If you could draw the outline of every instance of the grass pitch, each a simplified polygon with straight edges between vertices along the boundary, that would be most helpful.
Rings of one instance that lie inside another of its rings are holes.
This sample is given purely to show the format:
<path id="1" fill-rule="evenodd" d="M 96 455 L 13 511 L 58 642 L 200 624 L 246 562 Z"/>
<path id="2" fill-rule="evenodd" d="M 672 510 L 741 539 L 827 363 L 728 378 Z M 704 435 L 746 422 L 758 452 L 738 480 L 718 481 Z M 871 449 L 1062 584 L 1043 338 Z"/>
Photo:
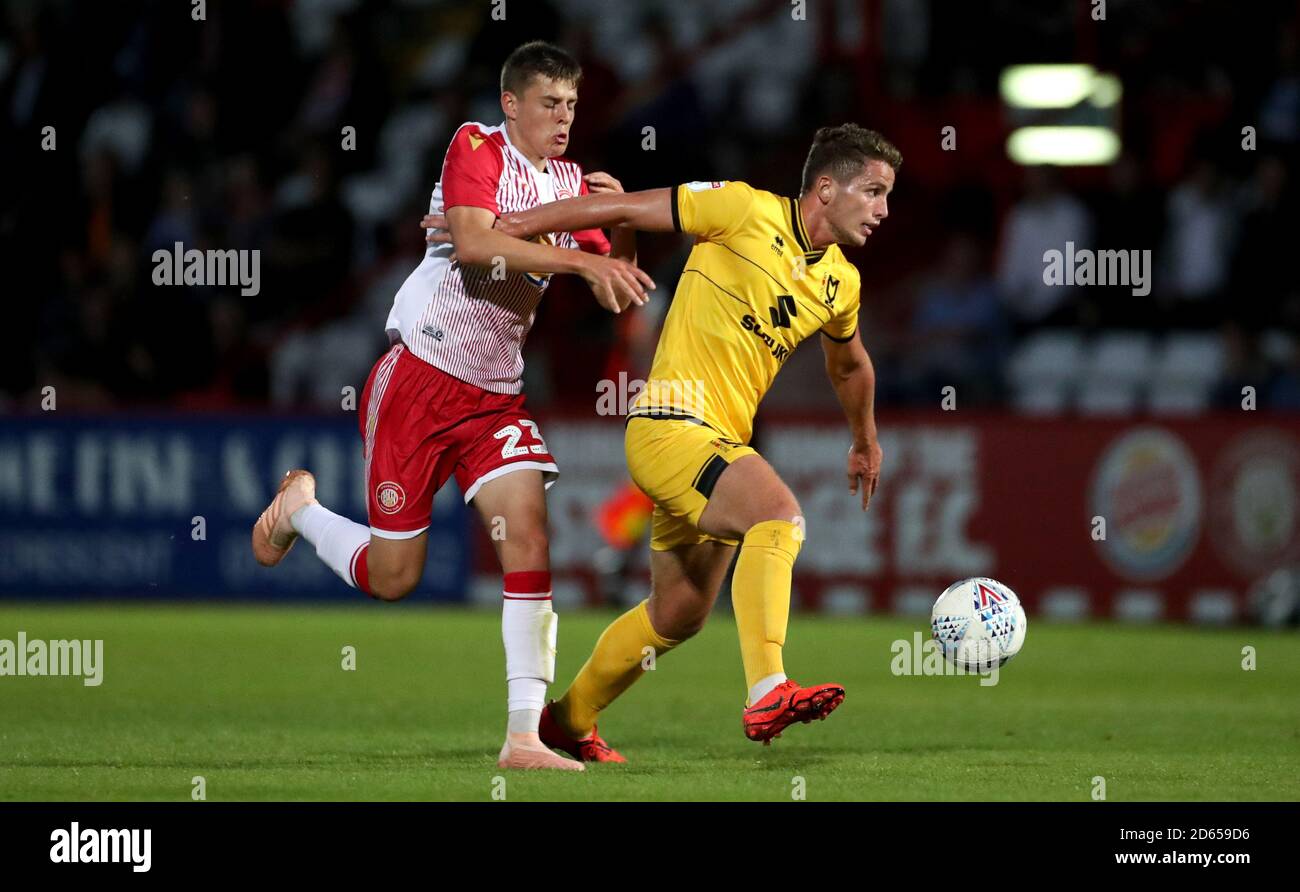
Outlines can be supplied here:
<path id="1" fill-rule="evenodd" d="M 504 681 L 498 614 L 371 603 L 352 608 L 113 605 L 44 606 L 0 604 L 0 639 L 104 639 L 104 683 L 96 688 L 69 677 L 0 677 L 0 800 L 190 800 L 194 777 L 204 777 L 208 800 L 491 800 L 503 774 L 507 800 L 790 800 L 800 787 L 808 800 L 1090 800 L 1098 776 L 1110 801 L 1300 799 L 1300 636 L 1256 630 L 1031 623 L 1025 650 L 1003 670 L 997 686 L 981 687 L 975 677 L 898 677 L 890 672 L 892 642 L 926 629 L 922 620 L 793 617 L 786 652 L 787 669 L 803 682 L 841 681 L 847 700 L 827 722 L 793 727 L 769 748 L 746 741 L 739 728 L 744 686 L 733 620 L 720 611 L 699 636 L 668 656 L 604 715 L 601 733 L 630 759 L 627 766 L 595 766 L 582 776 L 499 772 L 494 761 L 504 733 Z M 613 613 L 566 611 L 561 618 L 556 693 L 569 682 Z M 356 648 L 356 671 L 342 669 L 344 646 Z M 1257 669 L 1241 668 L 1246 645 L 1255 647 Z"/>

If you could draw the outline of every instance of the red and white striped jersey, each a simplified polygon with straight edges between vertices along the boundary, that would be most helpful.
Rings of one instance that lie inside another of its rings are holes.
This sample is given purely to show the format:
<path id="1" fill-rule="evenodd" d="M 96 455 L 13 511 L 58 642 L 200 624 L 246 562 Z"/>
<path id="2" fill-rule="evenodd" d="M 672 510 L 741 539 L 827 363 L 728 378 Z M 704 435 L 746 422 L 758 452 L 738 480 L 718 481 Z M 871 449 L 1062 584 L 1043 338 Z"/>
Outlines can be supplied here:
<path id="1" fill-rule="evenodd" d="M 447 373 L 490 392 L 513 394 L 522 391 L 522 347 L 551 274 L 530 274 L 463 265 L 450 259 L 453 245 L 431 245 L 419 266 L 410 274 L 396 295 L 386 326 L 391 337 L 400 337 L 412 354 Z M 486 208 L 499 216 L 587 192 L 579 164 L 557 158 L 548 159 L 545 171 L 538 171 L 509 141 L 504 124 L 492 127 L 472 122 L 458 128 L 445 157 L 441 178 L 431 195 L 430 213 L 444 213 L 447 208 L 465 205 Z M 600 229 L 574 233 L 552 233 L 536 239 L 561 247 L 608 254 L 610 244 Z"/>

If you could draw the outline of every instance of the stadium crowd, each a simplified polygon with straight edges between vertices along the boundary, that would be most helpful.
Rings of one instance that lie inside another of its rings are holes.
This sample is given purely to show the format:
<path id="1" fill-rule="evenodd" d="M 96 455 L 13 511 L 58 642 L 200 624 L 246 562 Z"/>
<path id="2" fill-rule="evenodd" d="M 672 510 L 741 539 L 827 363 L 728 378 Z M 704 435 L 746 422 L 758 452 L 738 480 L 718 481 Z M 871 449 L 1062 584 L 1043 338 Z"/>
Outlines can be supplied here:
<path id="1" fill-rule="evenodd" d="M 34 408 L 45 385 L 57 385 L 61 407 L 337 407 L 342 387 L 359 384 L 386 343 L 382 325 L 393 295 L 424 249 L 418 226 L 450 135 L 462 120 L 499 121 L 497 70 L 508 51 L 528 39 L 553 39 L 578 55 L 585 72 L 570 154 L 589 170 L 608 170 L 630 190 L 700 179 L 742 179 L 777 192 L 793 192 L 815 127 L 850 119 L 884 132 L 905 155 L 889 222 L 867 248 L 849 253 L 863 271 L 863 337 L 879 368 L 880 403 L 888 408 L 936 404 L 940 387 L 954 384 L 970 406 L 1016 406 L 1031 411 L 1142 411 L 1142 384 L 1186 342 L 1208 375 L 1183 409 L 1235 405 L 1245 385 L 1257 387 L 1260 408 L 1300 411 L 1300 279 L 1294 264 L 1300 124 L 1300 62 L 1296 5 L 1263 3 L 1249 21 L 1220 0 L 1179 5 L 1112 0 L 1102 23 L 1080 2 L 952 4 L 914 0 L 813 3 L 802 21 L 785 0 L 709 3 L 573 0 L 512 1 L 499 21 L 490 2 L 288 1 L 208 4 L 204 21 L 191 20 L 189 3 L 96 4 L 7 2 L 0 17 L 0 155 L 9 174 L 0 185 L 0 252 L 7 275 L 6 323 L 0 330 L 0 406 Z M 997 76 L 1006 64 L 1075 60 L 1117 74 L 1124 86 L 1120 160 L 1098 168 L 1020 168 L 1007 159 Z M 639 368 L 654 325 L 604 314 L 577 281 L 553 284 L 529 343 L 527 392 L 534 404 L 590 407 L 595 377 Z M 1149 295 L 1118 287 L 1045 287 L 1042 252 L 1065 244 L 1153 251 L 1154 273 Z M 155 287 L 153 251 L 189 247 L 260 251 L 260 285 L 252 295 L 224 286 Z M 664 310 L 686 246 L 676 237 L 642 237 L 642 261 L 661 285 L 656 310 Z M 772 395 L 772 402 L 808 406 L 810 392 L 835 405 L 830 388 L 805 386 L 821 359 L 801 350 Z M 1052 397 L 1024 389 L 1036 349 L 1054 365 L 1073 355 L 1079 371 Z M 1114 355 L 1131 357 L 1127 397 L 1088 399 L 1090 370 L 1106 371 Z M 955 126 L 956 151 L 942 150 L 939 132 Z M 1022 59 L 1011 47 L 1038 46 L 1040 58 Z M 1257 142 L 1242 148 L 1247 125 Z"/>

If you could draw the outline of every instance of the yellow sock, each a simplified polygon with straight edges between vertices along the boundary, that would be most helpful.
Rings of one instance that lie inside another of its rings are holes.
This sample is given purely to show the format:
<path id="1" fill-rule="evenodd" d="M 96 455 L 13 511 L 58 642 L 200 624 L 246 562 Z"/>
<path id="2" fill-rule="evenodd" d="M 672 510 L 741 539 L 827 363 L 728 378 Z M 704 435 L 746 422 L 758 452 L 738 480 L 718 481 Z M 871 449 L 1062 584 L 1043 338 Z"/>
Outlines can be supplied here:
<path id="1" fill-rule="evenodd" d="M 790 521 L 772 520 L 756 524 L 744 536 L 732 579 L 732 603 L 738 630 L 747 688 L 752 689 L 756 682 L 770 675 L 783 672 L 782 648 L 785 641 L 791 597 L 792 568 L 802 544 L 802 530 Z"/>
<path id="2" fill-rule="evenodd" d="M 680 643 L 662 637 L 653 629 L 648 615 L 647 602 L 643 601 L 611 623 L 601 635 L 591 655 L 565 693 L 553 706 L 553 715 L 560 728 L 576 738 L 585 737 L 594 727 L 598 714 L 637 680 L 644 672 L 645 648 L 652 647 L 657 658 Z"/>

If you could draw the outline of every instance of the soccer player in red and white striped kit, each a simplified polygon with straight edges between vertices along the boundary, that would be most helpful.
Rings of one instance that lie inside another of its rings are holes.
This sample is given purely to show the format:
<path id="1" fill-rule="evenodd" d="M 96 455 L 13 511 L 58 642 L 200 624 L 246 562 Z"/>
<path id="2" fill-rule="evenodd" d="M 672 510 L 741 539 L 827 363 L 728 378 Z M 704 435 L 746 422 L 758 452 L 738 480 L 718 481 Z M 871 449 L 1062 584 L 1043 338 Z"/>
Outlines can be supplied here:
<path id="1" fill-rule="evenodd" d="M 552 234 L 526 243 L 493 231 L 497 216 L 587 192 L 621 191 L 621 185 L 606 173 L 583 174 L 578 164 L 562 159 L 574 115 L 581 69 L 561 48 L 538 41 L 519 46 L 506 60 L 501 75 L 502 125 L 465 124 L 454 133 L 429 210 L 446 214 L 453 243 L 432 246 L 398 292 L 386 324 L 392 346 L 372 369 L 358 409 L 365 461 L 369 527 L 330 512 L 315 499 L 315 480 L 307 470 L 291 470 L 253 529 L 253 552 L 263 566 L 278 564 L 300 534 L 316 547 L 317 555 L 347 583 L 383 600 L 399 600 L 415 588 L 425 564 L 427 532 L 435 494 L 452 474 L 491 532 L 504 573 L 503 630 L 507 668 L 508 732 L 498 761 L 501 767 L 582 770 L 583 764 L 552 753 L 536 734 L 547 685 L 553 678 L 557 619 L 552 610 L 545 492 L 559 471 L 522 397 L 522 345 L 552 274 L 573 272 L 584 277 L 600 304 L 614 313 L 644 302 L 654 282 L 635 265 L 635 242 L 631 231 L 614 231 L 611 242 L 600 230 Z"/>

